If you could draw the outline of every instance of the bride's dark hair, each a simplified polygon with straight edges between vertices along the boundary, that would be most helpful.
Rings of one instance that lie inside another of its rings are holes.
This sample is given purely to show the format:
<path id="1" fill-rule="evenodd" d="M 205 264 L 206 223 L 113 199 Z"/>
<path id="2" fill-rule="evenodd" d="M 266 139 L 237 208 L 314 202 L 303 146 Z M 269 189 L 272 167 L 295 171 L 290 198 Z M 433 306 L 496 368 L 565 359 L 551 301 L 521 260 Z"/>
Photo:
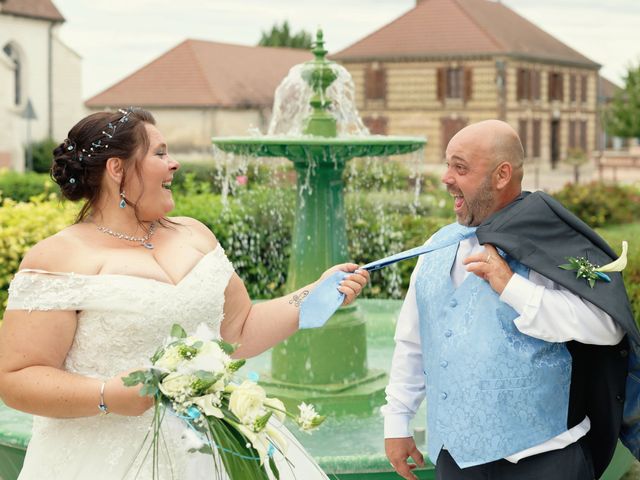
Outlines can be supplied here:
<path id="1" fill-rule="evenodd" d="M 69 132 L 67 138 L 53 150 L 53 161 L 50 173 L 53 180 L 59 185 L 64 197 L 72 201 L 86 200 L 75 222 L 83 221 L 95 205 L 102 191 L 102 180 L 108 158 L 118 157 L 124 160 L 127 165 L 132 163 L 138 176 L 142 177 L 138 164 L 138 159 L 143 157 L 149 148 L 149 141 L 145 124 L 155 125 L 155 120 L 151 113 L 143 109 L 136 108 L 123 111 L 94 113 L 80 120 Z M 121 189 L 124 187 L 125 175 L 122 176 Z M 126 202 L 135 209 L 135 203 Z"/>

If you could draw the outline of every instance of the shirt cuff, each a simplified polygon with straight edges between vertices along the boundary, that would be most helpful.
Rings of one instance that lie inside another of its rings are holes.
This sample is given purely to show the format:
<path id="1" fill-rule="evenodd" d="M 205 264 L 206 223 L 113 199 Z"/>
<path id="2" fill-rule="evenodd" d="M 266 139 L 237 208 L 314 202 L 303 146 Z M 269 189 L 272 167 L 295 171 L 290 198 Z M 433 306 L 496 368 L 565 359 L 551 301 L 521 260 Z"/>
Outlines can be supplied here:
<path id="1" fill-rule="evenodd" d="M 515 273 L 514 273 L 500 296 L 500 300 L 508 304 L 520 315 L 522 315 L 530 300 L 532 290 L 537 286 L 529 280 Z"/>
<path id="2" fill-rule="evenodd" d="M 403 438 L 412 437 L 409 426 L 412 416 L 399 414 L 384 415 L 384 438 Z"/>

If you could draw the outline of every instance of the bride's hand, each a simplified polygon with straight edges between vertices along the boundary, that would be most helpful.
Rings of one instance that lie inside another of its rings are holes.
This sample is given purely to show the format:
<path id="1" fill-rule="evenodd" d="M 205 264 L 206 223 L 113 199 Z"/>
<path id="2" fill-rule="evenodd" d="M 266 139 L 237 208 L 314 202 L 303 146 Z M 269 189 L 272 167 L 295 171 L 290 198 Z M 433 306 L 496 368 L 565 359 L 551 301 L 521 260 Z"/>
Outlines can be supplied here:
<path id="1" fill-rule="evenodd" d="M 342 280 L 338 289 L 338 290 L 346 295 L 345 299 L 342 305 L 347 305 L 353 302 L 360 293 L 369 280 L 369 272 L 365 270 L 358 270 L 359 266 L 357 264 L 349 263 L 344 263 L 332 267 L 324 272 L 321 277 L 320 280 L 324 279 L 338 271 L 353 272 Z"/>
<path id="2" fill-rule="evenodd" d="M 122 378 L 127 376 L 132 372 L 141 369 L 132 369 L 127 371 L 117 374 L 106 382 L 104 392 L 104 402 L 107 407 L 109 412 L 126 416 L 139 416 L 153 406 L 154 402 L 153 397 L 147 396 L 140 396 L 139 392 L 143 385 L 137 385 L 132 387 L 128 387 L 123 384 Z"/>

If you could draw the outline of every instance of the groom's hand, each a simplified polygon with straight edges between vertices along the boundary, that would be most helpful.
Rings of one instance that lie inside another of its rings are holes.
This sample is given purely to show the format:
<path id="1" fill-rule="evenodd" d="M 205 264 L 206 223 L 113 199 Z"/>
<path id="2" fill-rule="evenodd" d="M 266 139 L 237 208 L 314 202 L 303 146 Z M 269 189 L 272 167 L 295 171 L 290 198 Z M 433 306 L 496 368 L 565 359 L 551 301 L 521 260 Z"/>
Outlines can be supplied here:
<path id="1" fill-rule="evenodd" d="M 417 448 L 413 437 L 405 438 L 385 438 L 385 453 L 392 466 L 399 475 L 408 480 L 417 480 L 417 478 L 412 472 L 417 466 L 424 467 L 424 460 L 423 456 Z M 410 464 L 406 461 L 410 456 L 416 464 Z"/>

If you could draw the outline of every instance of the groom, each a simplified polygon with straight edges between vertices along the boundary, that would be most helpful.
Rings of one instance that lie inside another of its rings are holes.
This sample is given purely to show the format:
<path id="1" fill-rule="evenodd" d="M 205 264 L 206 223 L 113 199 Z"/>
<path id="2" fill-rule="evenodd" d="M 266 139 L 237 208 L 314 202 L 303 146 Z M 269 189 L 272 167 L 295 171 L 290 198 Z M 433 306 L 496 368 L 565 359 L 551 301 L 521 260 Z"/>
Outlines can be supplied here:
<path id="1" fill-rule="evenodd" d="M 581 288 L 566 288 L 553 279 L 557 264 L 538 269 L 526 255 L 505 255 L 511 250 L 495 241 L 501 252 L 484 239 L 493 238 L 477 226 L 495 217 L 499 225 L 526 213 L 528 209 L 512 210 L 538 194 L 525 197 L 521 192 L 524 152 L 517 134 L 508 124 L 493 119 L 465 127 L 450 141 L 446 153 L 447 168 L 442 179 L 453 199 L 457 222 L 439 230 L 430 242 L 463 239 L 420 257 L 397 322 L 396 342 L 387 394 L 387 404 L 383 407 L 386 454 L 398 474 L 407 479 L 416 478 L 411 469 L 424 463 L 408 426 L 426 395 L 427 401 L 428 454 L 436 466 L 436 478 L 450 480 L 543 478 L 547 480 L 591 480 L 601 474 L 613 450 L 595 462 L 588 433 L 592 430 L 615 446 L 623 407 L 613 408 L 610 421 L 595 420 L 585 392 L 589 373 L 576 363 L 581 346 L 608 349 L 611 395 L 624 399 L 626 331 L 610 316 L 608 308 L 598 307 L 578 294 Z M 553 232 L 547 231 L 541 236 L 560 235 L 553 242 L 567 244 L 562 226 Z M 620 292 L 621 276 L 614 277 L 615 290 Z M 568 281 L 585 282 L 571 274 Z M 603 288 L 600 281 L 593 290 Z M 569 237 L 576 232 L 568 227 Z M 514 251 L 521 245 L 516 239 Z M 406 462 L 410 456 L 416 464 Z"/>

